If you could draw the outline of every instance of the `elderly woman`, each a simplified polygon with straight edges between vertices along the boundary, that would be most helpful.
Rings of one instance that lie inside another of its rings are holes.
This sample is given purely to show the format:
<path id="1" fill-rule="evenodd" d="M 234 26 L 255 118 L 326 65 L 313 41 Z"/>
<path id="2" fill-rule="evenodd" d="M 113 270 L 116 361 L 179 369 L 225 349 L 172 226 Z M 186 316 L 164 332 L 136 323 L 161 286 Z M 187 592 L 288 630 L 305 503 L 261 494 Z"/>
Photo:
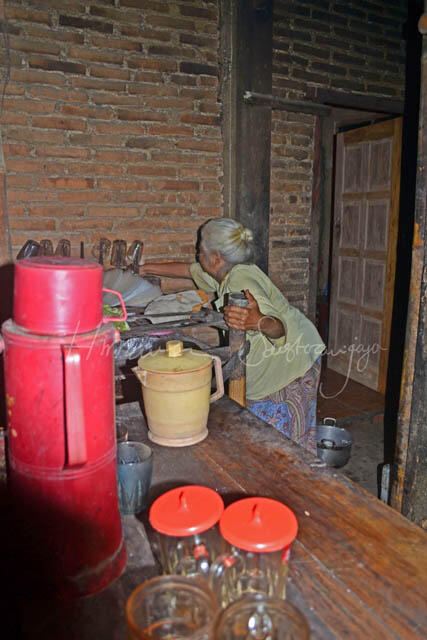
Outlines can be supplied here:
<path id="1" fill-rule="evenodd" d="M 320 372 L 320 358 L 324 345 L 315 327 L 300 311 L 293 307 L 271 281 L 253 262 L 255 253 L 252 232 L 233 219 L 211 219 L 201 227 L 198 262 L 190 264 L 184 263 L 152 263 L 141 266 L 140 275 L 153 275 L 193 279 L 199 288 L 216 294 L 215 307 L 224 311 L 225 321 L 230 328 L 245 330 L 250 343 L 250 350 L 247 357 L 246 386 L 247 409 L 299 444 L 316 453 L 316 403 Z M 248 303 L 248 307 L 224 306 L 227 292 L 245 292 Z"/>

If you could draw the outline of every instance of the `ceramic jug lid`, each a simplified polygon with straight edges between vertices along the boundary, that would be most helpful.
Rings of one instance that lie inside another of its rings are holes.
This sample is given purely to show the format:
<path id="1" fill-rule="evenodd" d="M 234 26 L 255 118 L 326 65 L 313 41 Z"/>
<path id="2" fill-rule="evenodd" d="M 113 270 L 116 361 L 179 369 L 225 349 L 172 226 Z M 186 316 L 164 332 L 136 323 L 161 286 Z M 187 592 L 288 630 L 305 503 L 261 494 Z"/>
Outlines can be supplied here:
<path id="1" fill-rule="evenodd" d="M 268 552 L 280 550 L 287 546 L 295 539 L 298 529 L 298 525 L 295 515 L 288 507 L 273 499 L 258 497 L 240 499 L 226 508 L 220 520 L 220 530 L 223 537 L 232 545 L 244 550 L 254 552 Z"/>
<path id="2" fill-rule="evenodd" d="M 212 356 L 201 351 L 190 349 L 183 349 L 183 345 L 182 341 L 175 340 L 166 342 L 166 350 L 160 349 L 156 351 L 150 352 L 140 357 L 138 361 L 138 367 L 150 371 L 170 373 L 189 371 L 195 371 L 205 367 L 212 362 Z"/>
<path id="3" fill-rule="evenodd" d="M 223 500 L 216 491 L 206 487 L 195 485 L 189 485 L 173 489 L 160 496 L 151 506 L 149 514 L 149 520 L 154 529 L 164 534 L 174 536 L 188 536 L 203 532 L 209 529 L 219 521 L 224 509 Z"/>

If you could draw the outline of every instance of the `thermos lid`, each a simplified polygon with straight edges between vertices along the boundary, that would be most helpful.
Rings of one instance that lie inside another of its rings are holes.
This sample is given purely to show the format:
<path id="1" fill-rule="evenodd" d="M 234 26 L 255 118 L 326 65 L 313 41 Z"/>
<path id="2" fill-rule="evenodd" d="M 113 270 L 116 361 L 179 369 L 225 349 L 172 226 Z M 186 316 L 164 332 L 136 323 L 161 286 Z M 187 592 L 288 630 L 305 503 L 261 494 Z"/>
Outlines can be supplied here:
<path id="1" fill-rule="evenodd" d="M 219 521 L 224 509 L 223 501 L 217 492 L 204 486 L 192 485 L 174 488 L 160 496 L 151 506 L 149 514 L 149 520 L 154 529 L 165 535 L 176 536 L 188 536 L 203 532 L 209 529 Z"/>
<path id="2" fill-rule="evenodd" d="M 273 499 L 260 497 L 240 499 L 226 508 L 220 520 L 220 530 L 224 539 L 234 546 L 247 551 L 256 552 L 270 552 L 280 550 L 289 545 L 296 537 L 298 529 L 297 519 L 292 511 L 283 504 Z"/>
<path id="3" fill-rule="evenodd" d="M 194 371 L 204 368 L 212 362 L 212 356 L 201 351 L 190 349 L 183 349 L 183 343 L 180 341 L 168 341 L 166 344 L 166 349 L 161 349 L 147 353 L 139 358 L 138 363 L 138 367 L 145 370 L 158 372 L 171 373 Z"/>

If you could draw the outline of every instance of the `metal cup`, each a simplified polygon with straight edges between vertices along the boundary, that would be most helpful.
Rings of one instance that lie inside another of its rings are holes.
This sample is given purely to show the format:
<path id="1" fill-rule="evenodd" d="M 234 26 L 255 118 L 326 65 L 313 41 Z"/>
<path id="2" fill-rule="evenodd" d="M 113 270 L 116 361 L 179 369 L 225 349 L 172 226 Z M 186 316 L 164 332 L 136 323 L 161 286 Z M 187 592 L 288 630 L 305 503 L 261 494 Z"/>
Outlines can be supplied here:
<path id="1" fill-rule="evenodd" d="M 117 465 L 119 506 L 121 514 L 136 514 L 143 510 L 147 505 L 148 492 L 151 484 L 153 461 L 152 449 L 145 444 L 138 442 L 127 441 L 117 443 Z"/>

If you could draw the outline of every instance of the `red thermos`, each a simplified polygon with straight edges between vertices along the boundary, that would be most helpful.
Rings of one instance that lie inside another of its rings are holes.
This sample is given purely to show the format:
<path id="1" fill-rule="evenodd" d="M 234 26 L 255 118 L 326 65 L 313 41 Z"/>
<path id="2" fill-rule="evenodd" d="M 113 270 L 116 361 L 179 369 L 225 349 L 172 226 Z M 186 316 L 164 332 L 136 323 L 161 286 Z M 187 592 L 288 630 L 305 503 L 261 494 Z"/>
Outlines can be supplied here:
<path id="1" fill-rule="evenodd" d="M 22 579 L 40 592 L 65 598 L 91 594 L 103 589 L 122 573 L 126 559 L 117 495 L 113 349 L 115 334 L 114 326 L 102 317 L 102 267 L 91 260 L 55 257 L 31 258 L 19 261 L 15 265 L 14 304 L 13 320 L 7 320 L 2 327 L 5 367 L 6 402 L 8 411 L 8 478 L 15 517 L 14 537 L 17 541 Z"/>

